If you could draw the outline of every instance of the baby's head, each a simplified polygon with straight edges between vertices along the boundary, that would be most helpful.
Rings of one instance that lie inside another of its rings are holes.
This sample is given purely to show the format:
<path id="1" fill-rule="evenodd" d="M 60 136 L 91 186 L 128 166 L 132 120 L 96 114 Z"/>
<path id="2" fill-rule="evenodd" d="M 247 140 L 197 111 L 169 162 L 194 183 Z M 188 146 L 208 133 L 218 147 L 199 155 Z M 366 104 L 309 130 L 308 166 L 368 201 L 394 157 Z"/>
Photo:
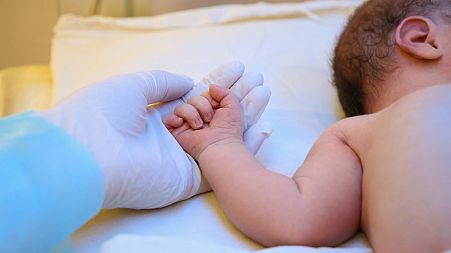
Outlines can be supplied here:
<path id="1" fill-rule="evenodd" d="M 436 84 L 451 83 L 451 0 L 370 0 L 359 7 L 350 19 L 337 44 L 333 61 L 334 83 L 337 89 L 340 102 L 347 116 L 354 116 L 378 111 L 386 107 L 402 97 L 416 90 Z"/>

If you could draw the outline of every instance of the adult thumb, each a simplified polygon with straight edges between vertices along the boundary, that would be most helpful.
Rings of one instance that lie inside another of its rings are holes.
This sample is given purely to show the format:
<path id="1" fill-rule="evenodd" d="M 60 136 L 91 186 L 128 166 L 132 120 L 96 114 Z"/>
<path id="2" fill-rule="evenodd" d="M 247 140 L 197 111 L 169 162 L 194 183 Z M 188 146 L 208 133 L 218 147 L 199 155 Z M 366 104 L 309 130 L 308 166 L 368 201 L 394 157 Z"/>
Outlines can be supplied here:
<path id="1" fill-rule="evenodd" d="M 194 86 L 194 82 L 190 77 L 175 74 L 164 71 L 151 71 L 147 72 L 141 72 L 136 74 L 141 78 L 142 78 L 143 82 L 140 82 L 140 86 L 147 100 L 148 105 L 153 103 L 170 101 L 181 97 L 189 91 Z"/>

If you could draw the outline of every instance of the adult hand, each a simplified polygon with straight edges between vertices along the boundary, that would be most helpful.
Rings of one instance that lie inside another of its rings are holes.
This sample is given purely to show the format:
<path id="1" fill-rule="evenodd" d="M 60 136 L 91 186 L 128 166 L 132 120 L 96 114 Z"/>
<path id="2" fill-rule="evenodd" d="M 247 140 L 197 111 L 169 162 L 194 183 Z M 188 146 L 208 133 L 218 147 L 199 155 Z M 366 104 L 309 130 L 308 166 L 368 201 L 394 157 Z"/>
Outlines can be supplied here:
<path id="1" fill-rule="evenodd" d="M 218 68 L 209 75 L 189 93 L 182 98 L 165 104 L 149 107 L 150 104 L 169 101 L 183 96 L 193 85 L 193 81 L 189 78 L 176 75 L 161 71 L 154 71 L 117 76 L 87 87 L 81 90 L 49 110 L 42 112 L 44 116 L 73 136 L 92 153 L 104 175 L 106 191 L 103 208 L 124 208 L 145 209 L 162 207 L 193 196 L 199 189 L 201 178 L 196 162 L 186 154 L 162 123 L 162 115 L 170 112 L 180 103 L 188 100 L 190 96 L 198 95 L 201 91 L 200 87 L 207 86 L 209 81 L 227 87 L 237 84 L 236 92 L 242 94 L 242 102 L 250 108 L 248 111 L 250 124 L 255 123 L 269 100 L 269 95 L 254 74 L 243 75 L 244 67 L 239 63 L 230 63 Z M 258 148 L 268 134 L 255 124 L 250 135 L 254 149 Z M 261 97 L 256 107 L 252 102 L 255 97 Z"/>
<path id="2" fill-rule="evenodd" d="M 237 98 L 240 104 L 241 109 L 244 116 L 244 142 L 246 146 L 252 153 L 256 154 L 264 141 L 270 135 L 272 130 L 269 124 L 262 124 L 258 122 L 269 101 L 271 93 L 269 89 L 263 85 L 264 80 L 262 74 L 255 72 L 250 72 L 244 73 L 245 68 L 242 62 L 233 61 L 223 64 L 212 71 L 199 82 L 185 95 L 179 99 L 166 103 L 158 105 L 155 107 L 160 113 L 163 118 L 168 115 L 173 114 L 176 107 L 187 103 L 192 97 L 200 95 L 209 91 L 209 87 L 214 84 L 220 87 L 230 88 L 233 93 Z"/>
<path id="3" fill-rule="evenodd" d="M 230 88 L 239 101 L 244 120 L 244 142 L 248 150 L 255 154 L 259 150 L 265 139 L 269 137 L 272 130 L 269 124 L 257 123 L 260 117 L 269 101 L 271 93 L 269 89 L 263 85 L 263 77 L 260 73 L 252 72 L 244 73 L 244 65 L 240 62 L 230 62 L 222 65 L 212 71 L 194 86 L 192 90 L 181 98 L 171 102 L 158 105 L 155 107 L 161 114 L 163 118 L 168 115 L 173 114 L 176 107 L 188 103 L 194 97 L 208 92 L 210 85 L 214 84 L 220 87 Z M 200 187 L 196 194 L 206 192 L 212 189 L 204 178 L 202 178 Z M 197 163 L 193 162 L 193 166 L 197 166 Z"/>
<path id="4" fill-rule="evenodd" d="M 193 87 L 193 81 L 189 78 L 161 71 L 146 72 L 116 76 L 80 90 L 57 105 L 53 108 L 41 113 L 48 119 L 74 137 L 91 152 L 98 163 L 104 177 L 106 191 L 103 208 L 132 208 L 139 209 L 161 207 L 190 196 L 196 192 L 199 184 L 199 176 L 193 171 L 191 163 L 185 153 L 167 131 L 161 121 L 159 113 L 154 109 L 146 109 L 149 104 L 168 101 L 181 97 Z"/>

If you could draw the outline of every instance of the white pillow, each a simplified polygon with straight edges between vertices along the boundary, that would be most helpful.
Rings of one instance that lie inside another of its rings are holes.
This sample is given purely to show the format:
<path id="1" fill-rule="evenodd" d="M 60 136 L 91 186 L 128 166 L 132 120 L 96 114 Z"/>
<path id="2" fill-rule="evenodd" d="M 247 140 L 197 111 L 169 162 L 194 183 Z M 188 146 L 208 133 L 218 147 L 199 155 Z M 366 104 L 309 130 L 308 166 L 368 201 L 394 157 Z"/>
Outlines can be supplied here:
<path id="1" fill-rule="evenodd" d="M 86 85 L 115 74 L 153 69 L 161 69 L 186 74 L 198 80 L 216 66 L 226 61 L 239 60 L 245 63 L 248 71 L 258 71 L 263 73 L 266 83 L 272 91 L 272 97 L 268 109 L 261 118 L 273 124 L 273 134 L 259 152 L 258 157 L 266 167 L 290 176 L 302 162 L 313 142 L 326 127 L 340 117 L 335 91 L 330 82 L 329 62 L 336 38 L 349 14 L 361 1 L 344 1 L 311 1 L 294 4 L 266 4 L 218 6 L 153 17 L 139 18 L 118 18 L 63 16 L 55 28 L 52 50 L 52 67 L 55 86 L 54 100 L 59 100 L 77 89 Z"/>

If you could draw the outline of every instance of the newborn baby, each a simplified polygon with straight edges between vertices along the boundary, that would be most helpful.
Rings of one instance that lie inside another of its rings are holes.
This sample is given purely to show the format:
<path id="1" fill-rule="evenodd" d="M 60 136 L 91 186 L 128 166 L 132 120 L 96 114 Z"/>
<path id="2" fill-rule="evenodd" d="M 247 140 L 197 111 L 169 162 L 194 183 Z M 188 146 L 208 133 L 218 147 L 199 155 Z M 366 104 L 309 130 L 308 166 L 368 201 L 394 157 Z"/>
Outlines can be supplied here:
<path id="1" fill-rule="evenodd" d="M 237 99 L 226 89 L 212 86 L 209 93 L 197 98 L 198 102 L 181 106 L 164 122 L 181 146 L 198 161 L 219 202 L 228 218 L 242 231 L 250 237 L 267 246 L 290 244 L 314 246 L 334 246 L 345 241 L 360 228 L 364 230 L 376 252 L 441 252 L 451 248 L 451 169 L 451 85 L 441 85 L 451 82 L 449 72 L 451 61 L 451 1 L 369 0 L 355 12 L 339 40 L 334 57 L 334 79 L 343 108 L 348 116 L 356 116 L 339 121 L 326 130 L 313 146 L 305 161 L 292 178 L 266 170 L 243 145 L 243 122 Z M 197 120 L 203 120 L 203 126 L 192 124 Z M 215 113 L 212 118 L 205 116 Z"/>
<path id="2" fill-rule="evenodd" d="M 451 146 L 451 114 L 451 85 L 431 87 L 411 94 L 384 110 L 374 114 L 346 119 L 336 123 L 323 133 L 313 147 L 304 163 L 292 178 L 266 170 L 254 157 L 243 144 L 243 123 L 238 101 L 227 89 L 212 87 L 210 92 L 211 98 L 198 97 L 196 103 L 180 106 L 174 115 L 168 116 L 164 121 L 176 139 L 199 163 L 204 175 L 214 191 L 225 213 L 234 224 L 247 235 L 265 245 L 295 244 L 313 246 L 334 246 L 349 238 L 360 226 L 367 234 L 375 250 L 382 252 L 440 252 L 451 247 L 451 232 L 450 223 L 451 205 L 449 201 L 451 173 L 451 157 L 449 153 Z M 191 122 L 202 119 L 206 123 L 201 127 Z"/>

